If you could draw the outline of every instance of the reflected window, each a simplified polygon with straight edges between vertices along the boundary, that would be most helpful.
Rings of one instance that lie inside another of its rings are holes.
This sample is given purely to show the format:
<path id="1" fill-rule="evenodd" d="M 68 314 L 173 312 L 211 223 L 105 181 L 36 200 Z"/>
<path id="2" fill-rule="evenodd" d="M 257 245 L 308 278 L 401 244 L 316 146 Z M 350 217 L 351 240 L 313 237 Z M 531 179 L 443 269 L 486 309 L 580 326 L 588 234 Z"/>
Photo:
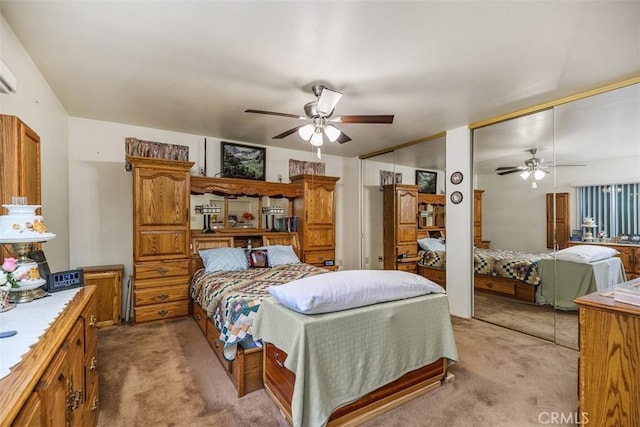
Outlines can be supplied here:
<path id="1" fill-rule="evenodd" d="M 636 234 L 640 231 L 640 200 L 639 195 L 640 183 L 627 184 L 599 185 L 577 187 L 577 210 L 578 220 L 583 222 L 585 218 L 592 218 L 597 228 L 598 237 L 616 237 L 621 235 Z"/>

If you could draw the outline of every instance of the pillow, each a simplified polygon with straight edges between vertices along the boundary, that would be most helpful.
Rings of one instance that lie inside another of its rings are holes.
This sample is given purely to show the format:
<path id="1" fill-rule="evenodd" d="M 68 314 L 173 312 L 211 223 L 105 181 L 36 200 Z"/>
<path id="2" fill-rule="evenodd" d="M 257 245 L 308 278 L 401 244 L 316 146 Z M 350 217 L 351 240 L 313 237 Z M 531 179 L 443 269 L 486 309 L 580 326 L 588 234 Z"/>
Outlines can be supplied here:
<path id="1" fill-rule="evenodd" d="M 203 262 L 206 271 L 211 272 L 224 270 L 229 271 L 236 271 L 248 269 L 249 265 L 244 249 L 240 248 L 211 248 L 213 249 L 202 250 L 198 252 Z"/>
<path id="2" fill-rule="evenodd" d="M 418 244 L 422 250 L 440 251 L 445 251 L 446 247 L 444 243 L 439 239 L 435 238 L 424 238 L 418 240 Z"/>
<path id="3" fill-rule="evenodd" d="M 246 254 L 249 266 L 259 268 L 265 268 L 269 267 L 268 254 L 267 250 L 263 249 L 254 249 L 250 250 L 246 250 Z"/>
<path id="4" fill-rule="evenodd" d="M 268 260 L 271 267 L 283 264 L 295 264 L 301 262 L 290 245 L 271 245 L 269 246 L 263 246 L 256 249 L 266 249 L 268 253 Z"/>
<path id="5" fill-rule="evenodd" d="M 312 314 L 332 312 L 370 305 L 381 302 L 408 298 L 431 293 L 445 293 L 444 289 L 437 284 L 419 275 L 403 271 L 393 270 L 344 270 L 346 271 L 331 272 L 307 277 L 277 286 L 271 286 L 267 288 L 268 293 L 289 309 L 305 314 Z"/>
<path id="6" fill-rule="evenodd" d="M 619 253 L 617 250 L 609 247 L 596 245 L 575 245 L 556 252 L 556 260 L 569 261 L 579 263 L 589 263 L 615 256 Z"/>

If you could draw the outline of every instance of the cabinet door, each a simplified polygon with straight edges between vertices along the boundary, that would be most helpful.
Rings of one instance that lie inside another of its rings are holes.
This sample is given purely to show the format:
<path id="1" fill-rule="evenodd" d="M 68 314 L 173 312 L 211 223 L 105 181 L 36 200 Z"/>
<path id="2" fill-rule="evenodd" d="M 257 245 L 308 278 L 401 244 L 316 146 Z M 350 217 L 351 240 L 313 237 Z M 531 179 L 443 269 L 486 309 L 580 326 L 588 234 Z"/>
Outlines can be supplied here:
<path id="1" fill-rule="evenodd" d="M 566 248 L 569 241 L 570 231 L 569 208 L 569 193 L 555 193 L 555 205 L 554 202 L 554 194 L 549 192 L 546 196 L 546 208 L 547 214 L 546 218 L 547 234 L 547 248 L 554 248 L 554 242 L 557 243 L 558 249 Z"/>
<path id="2" fill-rule="evenodd" d="M 97 303 L 97 327 L 102 328 L 120 324 L 121 303 L 121 290 L 122 284 L 123 268 L 108 269 L 90 268 L 83 268 L 85 285 L 96 285 Z"/>
<path id="3" fill-rule="evenodd" d="M 418 197 L 417 190 L 412 190 L 398 189 L 396 195 L 396 245 L 410 245 L 412 250 L 409 256 L 417 255 L 417 201 Z"/>
<path id="4" fill-rule="evenodd" d="M 14 426 L 29 427 L 40 427 L 44 425 L 41 402 L 36 392 L 32 394 L 20 411 L 13 423 Z"/>
<path id="5" fill-rule="evenodd" d="M 322 184 L 317 184 L 315 185 L 310 185 L 305 196 L 305 202 L 307 205 L 306 212 L 307 210 L 306 219 L 308 225 L 329 225 L 333 226 L 334 218 L 334 208 L 335 204 L 333 187 L 329 187 Z"/>
<path id="6" fill-rule="evenodd" d="M 134 228 L 134 257 L 136 261 L 183 258 L 189 258 L 189 220 L 188 216 L 189 198 L 189 172 L 147 168 L 134 168 L 134 215 L 135 221 Z"/>

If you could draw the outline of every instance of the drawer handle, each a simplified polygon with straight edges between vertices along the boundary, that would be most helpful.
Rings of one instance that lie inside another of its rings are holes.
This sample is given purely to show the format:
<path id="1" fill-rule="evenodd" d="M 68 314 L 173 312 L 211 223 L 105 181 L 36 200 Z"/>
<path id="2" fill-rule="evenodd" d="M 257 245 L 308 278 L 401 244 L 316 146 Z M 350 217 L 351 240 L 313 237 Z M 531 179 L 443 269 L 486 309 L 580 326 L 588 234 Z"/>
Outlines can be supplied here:
<path id="1" fill-rule="evenodd" d="M 493 288 L 494 286 L 495 285 L 491 282 L 489 282 L 488 284 L 487 282 L 487 287 L 489 288 Z"/>
<path id="2" fill-rule="evenodd" d="M 324 261 L 324 258 L 322 256 L 318 256 L 318 261 Z"/>
<path id="3" fill-rule="evenodd" d="M 164 309 L 162 310 L 158 310 L 157 314 L 158 313 L 161 316 L 165 316 L 169 313 L 168 310 L 164 310 Z"/>
<path id="4" fill-rule="evenodd" d="M 95 396 L 92 403 L 91 407 L 91 411 L 94 412 L 98 409 L 98 406 L 99 400 L 97 396 Z"/>
<path id="5" fill-rule="evenodd" d="M 201 319 L 201 315 L 198 313 L 199 314 L 195 314 L 197 315 L 195 316 L 198 321 L 202 320 Z"/>
<path id="6" fill-rule="evenodd" d="M 97 323 L 97 319 L 95 315 L 92 314 L 90 317 L 89 327 L 96 328 Z"/>
<path id="7" fill-rule="evenodd" d="M 274 357 L 276 364 L 282 368 L 284 368 L 284 363 L 278 359 L 280 355 L 277 351 L 274 355 Z"/>
<path id="8" fill-rule="evenodd" d="M 158 273 L 162 274 L 162 275 L 166 274 L 169 270 L 166 268 L 162 267 L 157 269 Z"/>
<path id="9" fill-rule="evenodd" d="M 214 343 L 215 348 L 218 349 L 219 347 L 219 343 L 220 342 L 216 341 Z"/>
<path id="10" fill-rule="evenodd" d="M 160 300 L 164 300 L 163 301 L 167 299 L 168 298 L 169 298 L 168 294 L 161 294 L 156 297 Z"/>
<path id="11" fill-rule="evenodd" d="M 91 358 L 89 369 L 93 372 L 95 373 L 97 370 L 97 359 L 95 356 Z"/>

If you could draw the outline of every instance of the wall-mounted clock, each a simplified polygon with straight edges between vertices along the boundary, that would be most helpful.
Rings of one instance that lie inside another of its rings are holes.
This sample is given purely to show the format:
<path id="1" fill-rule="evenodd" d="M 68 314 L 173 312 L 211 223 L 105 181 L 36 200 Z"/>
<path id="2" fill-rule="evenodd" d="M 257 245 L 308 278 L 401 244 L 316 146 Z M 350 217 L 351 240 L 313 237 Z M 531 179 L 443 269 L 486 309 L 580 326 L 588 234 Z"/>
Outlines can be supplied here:
<path id="1" fill-rule="evenodd" d="M 450 182 L 455 185 L 456 185 L 462 182 L 463 180 L 463 175 L 461 172 L 457 171 L 456 170 L 450 177 Z"/>
<path id="2" fill-rule="evenodd" d="M 456 191 L 452 193 L 451 192 L 450 198 L 451 202 L 455 204 L 459 204 L 463 200 L 463 196 L 461 192 L 460 191 Z"/>

